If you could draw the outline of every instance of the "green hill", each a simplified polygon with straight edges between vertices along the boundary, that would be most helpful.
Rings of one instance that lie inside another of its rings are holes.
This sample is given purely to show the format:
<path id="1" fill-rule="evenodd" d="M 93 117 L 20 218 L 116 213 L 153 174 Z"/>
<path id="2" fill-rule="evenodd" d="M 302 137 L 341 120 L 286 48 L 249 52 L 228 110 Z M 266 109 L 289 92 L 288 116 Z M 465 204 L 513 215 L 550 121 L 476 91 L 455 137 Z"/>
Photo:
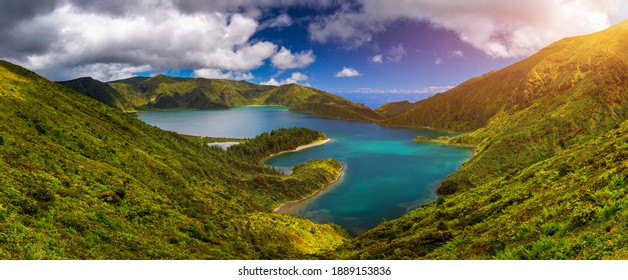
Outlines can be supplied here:
<path id="1" fill-rule="evenodd" d="M 594 85 L 601 85 L 600 94 L 610 95 L 606 89 L 622 82 L 621 75 L 626 73 L 625 69 L 626 45 L 620 38 L 624 38 L 628 23 L 625 21 L 604 31 L 589 35 L 563 39 L 541 50 L 530 57 L 498 71 L 493 71 L 479 77 L 473 78 L 448 91 L 414 103 L 410 110 L 406 107 L 388 114 L 396 117 L 383 121 L 384 125 L 403 126 L 424 126 L 461 132 L 470 132 L 487 125 L 490 119 L 500 112 L 513 113 L 529 107 L 551 96 L 559 95 L 559 98 L 565 99 Z M 403 102 L 384 105 L 380 110 L 389 107 L 398 106 Z"/>
<path id="2" fill-rule="evenodd" d="M 254 84 L 242 81 L 236 81 L 213 79 L 206 79 L 200 78 L 194 79 L 173 77 L 162 75 L 158 75 L 154 77 L 141 79 L 133 78 L 108 83 L 120 92 L 124 96 L 134 100 L 134 106 L 146 109 L 204 109 L 227 108 L 233 106 L 249 105 L 248 98 L 258 95 L 263 92 L 270 90 L 273 87 Z"/>
<path id="3" fill-rule="evenodd" d="M 276 87 L 255 84 L 243 81 L 196 78 L 181 78 L 158 75 L 154 77 L 136 77 L 110 82 L 106 84 L 91 79 L 87 80 L 83 78 L 71 81 L 63 82 L 61 84 L 104 102 L 109 105 L 113 103 L 125 103 L 124 107 L 117 105 L 113 107 L 128 109 L 129 107 L 142 110 L 161 109 L 216 109 L 247 105 L 277 105 L 290 106 L 293 111 L 314 114 L 327 117 L 372 122 L 380 121 L 384 119 L 380 114 L 363 105 L 354 103 L 333 94 L 308 87 L 293 84 Z M 109 101 L 114 94 L 119 102 Z"/>
<path id="4" fill-rule="evenodd" d="M 476 153 L 459 171 L 449 176 L 439 187 L 440 198 L 436 202 L 415 210 L 399 219 L 384 223 L 338 251 L 341 257 L 358 258 L 511 258 L 521 259 L 556 258 L 627 258 L 627 242 L 623 234 L 628 224 L 625 219 L 628 200 L 626 196 L 628 111 L 628 44 L 622 39 L 628 37 L 628 20 L 606 30 L 589 35 L 563 39 L 543 49 L 530 57 L 503 69 L 468 81 L 450 91 L 416 103 L 412 109 L 386 122 L 390 124 L 408 119 L 408 124 L 460 130 L 477 130 L 451 139 L 437 139 L 437 142 L 475 145 Z M 427 120 L 419 120 L 423 115 L 431 115 Z"/>
<path id="5" fill-rule="evenodd" d="M 315 224 L 305 219 L 269 213 L 277 206 L 287 201 L 306 196 L 337 178 L 341 164 L 332 159 L 311 161 L 297 167 L 290 176 L 262 166 L 256 158 L 312 142 L 325 136 L 317 132 L 304 129 L 280 130 L 251 139 L 233 151 L 193 143 L 174 133 L 161 130 L 145 124 L 132 116 L 47 80 L 22 68 L 0 60 L 0 259 L 194 259 L 303 258 L 335 248 L 347 238 L 338 233 L 336 226 Z"/>
<path id="6" fill-rule="evenodd" d="M 120 109 L 124 111 L 128 111 L 133 109 L 133 105 L 126 100 L 120 93 L 109 85 L 88 77 L 67 81 L 57 82 L 65 87 L 75 90 L 101 102 L 109 106 Z"/>
<path id="7" fill-rule="evenodd" d="M 414 105 L 415 104 L 408 102 L 410 101 L 398 101 L 400 102 L 395 102 L 383 104 L 383 105 L 376 109 L 376 113 L 377 112 L 383 116 L 388 119 L 392 118 L 407 112 L 411 110 Z"/>
<path id="8" fill-rule="evenodd" d="M 266 105 L 278 105 L 291 106 L 293 111 L 305 113 L 309 113 L 327 117 L 351 120 L 375 122 L 383 119 L 382 116 L 371 109 L 361 104 L 357 104 L 335 95 L 309 87 L 301 86 L 297 84 L 289 84 L 280 86 L 269 91 L 258 97 L 257 102 Z"/>

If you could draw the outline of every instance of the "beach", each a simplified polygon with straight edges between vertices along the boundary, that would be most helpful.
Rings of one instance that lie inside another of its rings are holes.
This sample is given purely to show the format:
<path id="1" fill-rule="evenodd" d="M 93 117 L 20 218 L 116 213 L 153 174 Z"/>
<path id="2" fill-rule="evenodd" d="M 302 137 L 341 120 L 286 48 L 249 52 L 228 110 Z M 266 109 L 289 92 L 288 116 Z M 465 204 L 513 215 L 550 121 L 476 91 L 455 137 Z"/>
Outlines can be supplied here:
<path id="1" fill-rule="evenodd" d="M 320 189 L 319 189 L 313 193 L 303 198 L 290 201 L 282 204 L 273 210 L 273 213 L 280 214 L 284 214 L 280 212 L 283 208 L 301 202 L 315 196 L 321 192 L 332 186 L 336 183 L 342 178 L 343 172 L 345 168 L 345 164 L 343 163 L 342 162 L 342 167 L 339 171 L 339 173 L 336 179 L 331 182 Z"/>
<path id="2" fill-rule="evenodd" d="M 303 201 L 316 195 L 334 184 L 339 181 L 342 176 L 346 164 L 342 163 L 342 167 L 339 171 L 338 177 L 331 182 L 320 189 L 309 195 L 303 198 L 298 199 L 287 202 L 282 204 L 273 210 L 273 213 L 280 213 L 279 211 L 287 206 Z M 332 138 L 326 138 L 328 139 L 318 140 L 306 145 L 301 145 L 294 149 L 280 152 L 275 154 L 271 154 L 271 155 L 263 159 L 262 163 L 271 158 L 282 154 L 287 153 L 295 152 L 325 144 L 333 140 Z M 290 175 L 289 173 L 285 175 Z"/>
<path id="3" fill-rule="evenodd" d="M 278 153 L 272 154 L 265 158 L 261 161 L 262 163 L 271 158 L 285 153 L 295 152 L 306 149 L 325 144 L 333 140 L 332 138 L 326 138 L 328 139 L 319 140 L 315 141 L 312 143 L 305 145 L 299 146 L 294 149 L 280 152 Z"/>

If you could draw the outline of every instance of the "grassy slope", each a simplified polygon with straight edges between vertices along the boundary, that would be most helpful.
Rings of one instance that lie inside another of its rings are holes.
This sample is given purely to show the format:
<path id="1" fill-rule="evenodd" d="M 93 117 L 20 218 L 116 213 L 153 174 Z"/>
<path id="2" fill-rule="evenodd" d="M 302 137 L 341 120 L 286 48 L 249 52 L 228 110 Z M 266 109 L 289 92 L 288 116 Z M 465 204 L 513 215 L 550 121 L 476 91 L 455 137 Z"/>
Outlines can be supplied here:
<path id="1" fill-rule="evenodd" d="M 628 122 L 628 46 L 623 38 L 628 36 L 628 20 L 604 31 L 590 35 L 564 39 L 542 50 L 538 54 L 504 69 L 467 82 L 462 88 L 473 86 L 481 90 L 475 93 L 481 97 L 484 86 L 497 83 L 521 85 L 502 94 L 509 96 L 521 87 L 527 101 L 524 107 L 506 107 L 494 115 L 486 126 L 450 141 L 459 144 L 475 144 L 477 154 L 439 187 L 439 192 L 448 194 L 435 203 L 422 207 L 397 220 L 385 223 L 361 236 L 340 252 L 342 257 L 390 258 L 626 258 L 626 241 L 621 232 L 626 229 L 626 163 Z M 454 90 L 437 96 L 435 100 L 458 100 L 469 94 Z M 500 77 L 521 68 L 523 81 L 514 76 Z M 454 121 L 452 127 L 467 123 Z M 484 81 L 485 77 L 497 79 Z"/>
<path id="2" fill-rule="evenodd" d="M 84 78 L 79 78 L 74 80 L 57 82 L 65 87 L 73 89 L 105 104 L 112 107 L 127 111 L 132 110 L 134 106 L 123 97 L 119 92 L 109 85 L 88 77 Z"/>
<path id="3" fill-rule="evenodd" d="M 628 118 L 628 44 L 619 38 L 628 37 L 628 20 L 604 31 L 589 35 L 564 39 L 540 51 L 540 53 L 551 52 L 540 61 L 536 61 L 537 54 L 512 66 L 534 64 L 536 66 L 525 76 L 529 77 L 525 84 L 530 96 L 534 96 L 527 107 L 517 111 L 503 111 L 494 116 L 487 126 L 466 135 L 464 141 L 477 143 L 477 155 L 465 164 L 462 169 L 449 177 L 441 187 L 441 191 L 448 192 L 481 184 L 550 157 L 573 144 L 582 143 L 607 131 Z"/>
<path id="4" fill-rule="evenodd" d="M 29 71 L 6 62 L 0 62 L 0 200 L 0 259 L 40 259 L 77 258 L 84 259 L 187 258 L 241 258 L 300 257 L 336 247 L 346 239 L 330 225 L 316 225 L 304 219 L 269 214 L 272 209 L 283 202 L 307 195 L 336 178 L 341 165 L 333 159 L 308 162 L 293 176 L 284 176 L 251 160 L 241 160 L 225 151 L 192 143 L 174 133 L 163 131 L 143 123 L 135 118 L 40 77 Z M 283 145 L 291 146 L 305 144 L 288 142 Z M 259 143 L 252 139 L 243 146 Z"/>
<path id="5" fill-rule="evenodd" d="M 462 132 L 470 132 L 487 125 L 491 118 L 502 111 L 510 113 L 524 109 L 550 95 L 560 95 L 566 99 L 565 93 L 596 82 L 612 82 L 617 83 L 623 70 L 626 51 L 626 44 L 619 38 L 625 38 L 627 22 L 623 22 L 605 31 L 589 35 L 563 39 L 541 50 L 530 57 L 498 71 L 493 71 L 479 77 L 473 78 L 444 93 L 416 102 L 409 111 L 398 103 L 384 105 L 380 110 L 389 109 L 388 115 L 398 115 L 383 122 L 382 124 L 400 126 L 424 126 Z"/>
<path id="6" fill-rule="evenodd" d="M 384 104 L 378 108 L 377 107 L 376 111 L 387 119 L 393 118 L 397 116 L 407 112 L 413 108 L 414 104 L 406 100 L 405 101 L 393 102 Z"/>

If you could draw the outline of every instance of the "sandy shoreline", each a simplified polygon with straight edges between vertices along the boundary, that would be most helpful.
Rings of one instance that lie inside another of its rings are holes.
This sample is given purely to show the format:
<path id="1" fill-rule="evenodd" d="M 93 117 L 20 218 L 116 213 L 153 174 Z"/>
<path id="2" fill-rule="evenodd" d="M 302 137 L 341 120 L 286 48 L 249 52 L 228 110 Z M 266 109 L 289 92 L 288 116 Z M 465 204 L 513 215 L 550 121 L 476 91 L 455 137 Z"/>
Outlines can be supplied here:
<path id="1" fill-rule="evenodd" d="M 280 205 L 272 211 L 274 212 L 272 213 L 279 214 L 283 214 L 279 212 L 279 211 L 286 207 L 303 201 L 315 196 L 321 192 L 332 186 L 336 183 L 342 178 L 343 172 L 345 168 L 345 164 L 341 162 L 342 166 L 337 177 L 333 181 L 328 184 L 317 190 L 313 193 L 303 198 L 290 201 L 287 202 Z"/>
<path id="2" fill-rule="evenodd" d="M 283 151 L 278 153 L 272 154 L 268 156 L 261 160 L 262 163 L 271 158 L 285 153 L 295 152 L 313 147 L 322 145 L 327 143 L 333 140 L 332 138 L 328 138 L 323 140 L 318 140 L 312 143 L 305 145 L 299 146 L 292 150 Z"/>

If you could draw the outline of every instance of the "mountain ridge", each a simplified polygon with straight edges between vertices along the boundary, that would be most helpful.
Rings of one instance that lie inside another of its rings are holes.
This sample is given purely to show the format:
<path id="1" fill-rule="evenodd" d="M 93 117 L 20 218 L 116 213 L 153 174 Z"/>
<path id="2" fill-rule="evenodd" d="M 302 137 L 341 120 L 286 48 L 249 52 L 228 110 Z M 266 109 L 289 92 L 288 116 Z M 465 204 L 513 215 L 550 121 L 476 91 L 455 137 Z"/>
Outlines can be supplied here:
<path id="1" fill-rule="evenodd" d="M 293 84 L 274 86 L 259 85 L 244 81 L 236 81 L 221 79 L 191 78 L 172 77 L 160 74 L 154 77 L 135 77 L 127 79 L 112 81 L 105 84 L 93 79 L 91 88 L 108 86 L 107 91 L 115 91 L 117 96 L 133 108 L 141 110 L 168 109 L 221 109 L 246 105 L 276 105 L 289 106 L 293 111 L 313 114 L 325 117 L 370 122 L 382 121 L 383 117 L 378 113 L 363 105 L 354 103 L 341 97 L 309 87 Z M 61 84 L 83 93 L 91 97 L 96 95 L 88 87 L 76 80 L 62 82 Z M 127 111 L 129 106 L 117 106 L 113 106 Z M 99 97 L 99 101 L 106 98 Z"/>
<path id="2" fill-rule="evenodd" d="M 615 54 L 620 57 L 626 46 L 620 46 L 621 42 L 612 39 L 625 33 L 628 28 L 628 19 L 624 21 L 605 30 L 591 34 L 565 38 L 558 41 L 540 50 L 531 56 L 502 69 L 491 71 L 483 75 L 469 79 L 450 90 L 412 104 L 413 108 L 389 113 L 392 117 L 382 122 L 383 125 L 400 126 L 422 126 L 460 132 L 470 132 L 486 125 L 490 119 L 501 110 L 514 112 L 525 108 L 535 100 L 544 94 L 551 94 L 555 88 L 560 92 L 571 86 L 575 80 L 570 80 L 570 73 L 561 77 L 553 77 L 551 73 L 561 69 L 554 69 L 551 64 L 559 64 L 569 67 L 576 67 L 573 72 L 581 70 L 577 66 L 582 66 L 583 72 L 600 60 L 589 61 L 587 57 L 580 59 L 579 56 L 569 57 L 570 53 L 585 49 L 596 49 L 601 51 L 612 46 L 617 50 Z M 594 46 L 586 43 L 582 44 L 582 38 L 602 36 L 600 46 Z M 388 103 L 377 109 L 395 106 L 399 103 Z M 550 88 L 542 88 L 545 84 L 549 84 Z M 596 57 L 596 59 L 607 59 L 604 57 Z"/>

